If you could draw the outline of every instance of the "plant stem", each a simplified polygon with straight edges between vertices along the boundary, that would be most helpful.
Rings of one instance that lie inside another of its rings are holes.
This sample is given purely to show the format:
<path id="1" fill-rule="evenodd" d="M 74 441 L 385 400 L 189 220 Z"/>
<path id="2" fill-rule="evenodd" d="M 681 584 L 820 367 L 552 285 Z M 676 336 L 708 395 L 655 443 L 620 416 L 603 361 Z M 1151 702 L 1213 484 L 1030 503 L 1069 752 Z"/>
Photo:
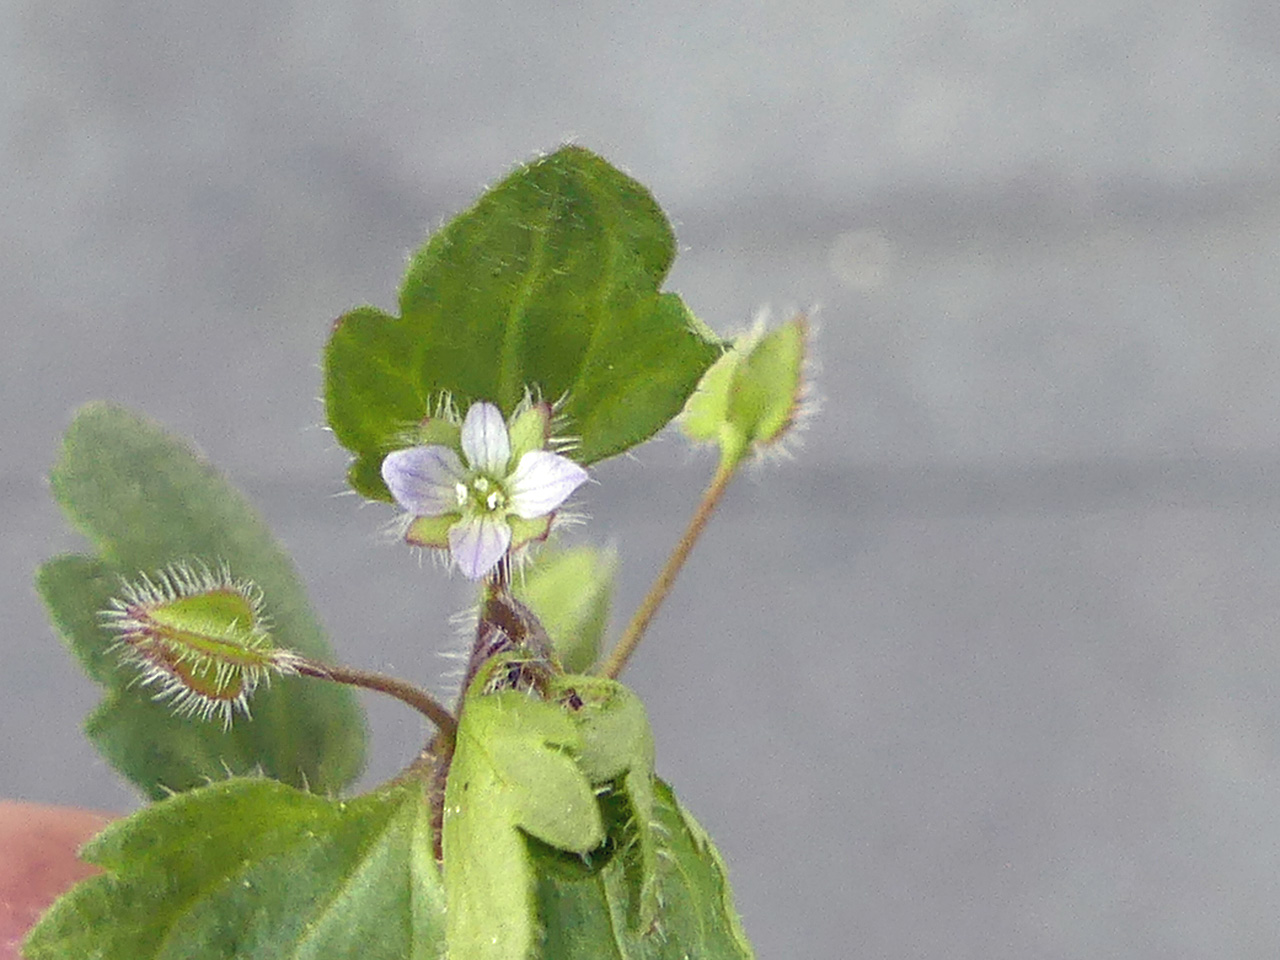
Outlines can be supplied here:
<path id="1" fill-rule="evenodd" d="M 386 675 L 338 665 L 327 665 L 302 658 L 295 664 L 298 674 L 332 681 L 388 694 L 415 709 L 432 721 L 442 734 L 451 739 L 456 731 L 456 721 L 453 715 L 427 692 L 412 684 Z"/>
<path id="2" fill-rule="evenodd" d="M 705 491 L 687 527 L 622 636 L 598 672 L 603 676 L 616 679 L 626 665 L 648 626 L 673 586 L 675 580 L 710 517 L 721 499 L 741 460 L 735 457 L 723 459 L 716 474 Z"/>

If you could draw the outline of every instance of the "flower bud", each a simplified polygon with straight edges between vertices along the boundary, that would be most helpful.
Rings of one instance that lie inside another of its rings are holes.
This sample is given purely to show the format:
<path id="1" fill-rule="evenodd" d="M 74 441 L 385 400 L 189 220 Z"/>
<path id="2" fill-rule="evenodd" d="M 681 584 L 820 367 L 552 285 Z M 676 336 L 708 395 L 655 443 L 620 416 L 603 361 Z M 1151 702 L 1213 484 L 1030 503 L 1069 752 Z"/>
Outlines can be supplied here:
<path id="1" fill-rule="evenodd" d="M 692 441 L 718 444 L 725 459 L 735 463 L 748 453 L 772 447 L 794 432 L 806 414 L 806 381 L 804 377 L 809 343 L 808 319 L 801 315 L 768 332 L 760 327 L 740 339 L 708 371 L 687 404 L 681 418 L 682 429 Z"/>
<path id="2" fill-rule="evenodd" d="M 121 593 L 102 614 L 105 626 L 118 636 L 114 646 L 124 662 L 138 668 L 141 685 L 156 687 L 155 700 L 170 700 L 177 713 L 207 719 L 219 714 L 227 728 L 236 709 L 248 716 L 248 701 L 259 683 L 269 682 L 271 674 L 295 674 L 297 655 L 274 647 L 263 618 L 261 591 L 249 581 L 233 579 L 225 565 L 214 572 L 204 565 L 173 564 L 150 576 L 143 574 L 133 583 L 125 582 Z"/>

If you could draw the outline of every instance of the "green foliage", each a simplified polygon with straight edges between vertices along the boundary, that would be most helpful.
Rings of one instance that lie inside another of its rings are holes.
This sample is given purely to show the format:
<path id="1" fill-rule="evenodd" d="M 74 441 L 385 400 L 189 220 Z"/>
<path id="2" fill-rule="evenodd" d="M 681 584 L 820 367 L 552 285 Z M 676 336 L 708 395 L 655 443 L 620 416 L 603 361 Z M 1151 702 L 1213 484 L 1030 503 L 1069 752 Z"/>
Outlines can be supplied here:
<path id="1" fill-rule="evenodd" d="M 189 446 L 165 433 L 157 424 L 117 407 L 96 403 L 81 410 L 70 427 L 51 479 L 54 495 L 68 518 L 97 548 L 99 556 L 68 555 L 55 558 L 41 567 L 36 583 L 57 628 L 90 676 L 106 688 L 105 698 L 87 721 L 87 734 L 112 765 L 154 799 L 237 773 L 260 771 L 284 782 L 332 792 L 351 782 L 362 766 L 365 731 L 362 715 L 349 690 L 296 678 L 277 679 L 254 696 L 252 720 L 242 719 L 228 732 L 215 725 L 176 715 L 135 683 L 138 674 L 107 651 L 115 638 L 103 626 L 100 614 L 121 591 L 124 582 L 184 560 L 227 565 L 234 576 L 252 580 L 263 592 L 275 643 L 316 659 L 328 659 L 330 650 L 291 562 L 241 495 Z"/>
<path id="2" fill-rule="evenodd" d="M 107 828 L 81 854 L 106 872 L 79 884 L 43 917 L 23 947 L 27 960 L 277 960 L 286 956 L 298 960 L 436 960 L 443 954 L 443 894 L 432 851 L 429 810 L 421 783 L 409 780 L 352 801 L 332 801 L 264 779 L 241 779 L 198 789 L 156 804 Z"/>
<path id="3" fill-rule="evenodd" d="M 736 463 L 753 448 L 766 447 L 777 442 L 794 426 L 803 391 L 803 371 L 808 343 L 808 325 L 804 316 L 800 316 L 767 333 L 757 332 L 743 338 L 709 370 L 690 399 L 681 418 L 681 425 L 688 438 L 698 442 L 713 442 L 719 444 L 725 463 Z"/>
<path id="4" fill-rule="evenodd" d="M 607 830 L 614 848 L 613 859 L 625 882 L 627 908 L 613 910 L 632 930 L 647 930 L 657 919 L 660 891 L 657 882 L 657 838 L 652 826 L 654 815 L 654 748 L 652 734 L 643 704 L 637 696 L 619 682 L 603 677 L 566 675 L 553 680 L 550 695 L 560 703 L 573 705 L 570 714 L 582 734 L 583 744 L 577 759 L 580 768 L 602 797 L 605 809 L 614 811 Z"/>
<path id="5" fill-rule="evenodd" d="M 468 701 L 446 797 L 444 883 L 434 858 L 426 784 L 416 770 L 374 793 L 348 801 L 325 799 L 267 779 L 234 779 L 180 794 L 111 825 L 81 855 L 105 872 L 77 885 L 46 913 L 23 946 L 27 960 L 322 960 L 347 957 L 362 960 L 488 960 L 492 958 L 583 960 L 605 956 L 628 960 L 751 960 L 752 955 L 732 904 L 722 862 L 705 834 L 652 772 L 653 744 L 640 702 L 621 685 L 597 677 L 555 677 L 544 701 L 513 690 L 479 694 L 487 678 L 512 661 L 496 658 Z"/>
<path id="6" fill-rule="evenodd" d="M 533 954 L 543 933 L 564 923 L 559 914 L 537 910 L 540 867 L 534 849 L 580 866 L 605 858 L 618 862 L 620 891 L 630 899 L 616 920 L 638 931 L 656 920 L 659 894 L 652 880 L 656 872 L 656 844 L 649 827 L 653 806 L 653 738 L 641 703 L 630 691 L 613 681 L 595 677 L 563 675 L 548 679 L 543 699 L 517 690 L 484 691 L 512 665 L 527 662 L 524 652 L 495 657 L 476 675 L 461 711 L 456 748 L 445 794 L 443 845 L 450 957 L 471 960 L 523 960 Z"/>
<path id="7" fill-rule="evenodd" d="M 567 431 L 580 439 L 573 458 L 586 465 L 619 453 L 649 438 L 675 416 L 722 346 L 675 294 L 658 292 L 676 252 L 672 229 L 654 200 L 643 187 L 582 147 L 567 147 L 516 170 L 431 238 L 411 262 L 400 293 L 398 317 L 367 306 L 340 317 L 324 354 L 328 420 L 340 442 L 355 455 L 348 479 L 365 496 L 390 500 L 378 468 L 388 451 L 413 444 L 416 427 L 446 392 L 464 409 L 475 400 L 493 401 L 509 416 L 529 388 L 551 402 L 562 400 Z"/>
<path id="8" fill-rule="evenodd" d="M 561 868 L 554 854 L 539 853 L 538 907 L 542 915 L 556 920 L 547 924 L 541 957 L 562 960 L 752 960 L 754 956 L 733 904 L 724 864 L 705 832 L 677 801 L 669 786 L 656 779 L 653 830 L 657 845 L 654 877 L 660 910 L 650 925 L 637 930 L 617 920 L 637 910 L 635 885 L 626 878 L 627 865 L 616 857 L 606 861 L 599 870 L 570 872 Z"/>
<path id="9" fill-rule="evenodd" d="M 56 557 L 41 568 L 37 584 L 60 634 L 106 694 L 86 725 L 90 737 L 112 764 L 159 803 L 109 827 L 82 855 L 105 872 L 78 885 L 44 916 L 23 947 L 29 960 L 240 960 L 357 958 L 361 960 L 751 960 L 720 858 L 703 831 L 655 776 L 652 733 L 641 700 L 615 680 L 585 674 L 599 656 L 615 581 L 616 556 L 592 547 L 550 551 L 516 587 L 527 608 L 504 592 L 490 592 L 480 623 L 484 655 L 457 717 L 456 742 L 441 734 L 434 755 L 372 793 L 345 802 L 331 798 L 354 778 L 362 763 L 365 723 L 348 689 L 281 674 L 331 654 L 293 567 L 242 497 L 194 451 L 150 422 L 116 407 L 93 404 L 75 418 L 52 476 L 55 498 L 97 553 Z M 432 237 L 411 261 L 399 295 L 398 316 L 363 306 L 339 318 L 325 352 L 325 395 L 330 425 L 354 458 L 349 482 L 365 496 L 391 499 L 379 473 L 387 452 L 421 444 L 458 445 L 459 428 L 449 411 L 490 400 L 510 418 L 512 450 L 559 449 L 552 434 L 577 438 L 573 459 L 591 465 L 648 439 L 682 409 L 688 435 L 719 444 L 726 464 L 780 439 L 796 421 L 807 335 L 803 319 L 741 341 L 729 354 L 675 294 L 659 292 L 676 251 L 670 225 L 647 190 L 586 149 L 567 147 L 518 169 Z M 248 718 L 227 731 L 174 713 L 137 683 L 139 664 L 162 684 L 179 675 L 178 696 L 196 690 L 228 715 L 262 679 Z M 419 517 L 406 533 L 409 542 L 440 546 L 454 517 Z M 184 593 L 142 578 L 203 567 L 220 571 Z M 546 537 L 549 521 L 512 518 L 517 540 L 527 537 Z"/>
<path id="10" fill-rule="evenodd" d="M 536 614 L 553 642 L 557 654 L 568 673 L 583 673 L 597 661 L 608 623 L 617 567 L 616 551 L 582 545 L 564 549 L 549 549 L 540 554 L 517 581 L 514 591 Z"/>
<path id="11" fill-rule="evenodd" d="M 443 839 L 449 954 L 458 960 L 526 960 L 540 935 L 535 907 L 536 878 L 526 835 L 557 849 L 583 855 L 603 844 L 606 832 L 593 787 L 574 759 L 583 747 L 581 734 L 565 710 L 555 704 L 511 690 L 485 695 L 469 694 L 460 717 L 456 747 L 445 793 Z M 492 671 L 481 671 L 470 691 L 481 691 Z M 501 660 L 490 662 L 500 669 Z"/>

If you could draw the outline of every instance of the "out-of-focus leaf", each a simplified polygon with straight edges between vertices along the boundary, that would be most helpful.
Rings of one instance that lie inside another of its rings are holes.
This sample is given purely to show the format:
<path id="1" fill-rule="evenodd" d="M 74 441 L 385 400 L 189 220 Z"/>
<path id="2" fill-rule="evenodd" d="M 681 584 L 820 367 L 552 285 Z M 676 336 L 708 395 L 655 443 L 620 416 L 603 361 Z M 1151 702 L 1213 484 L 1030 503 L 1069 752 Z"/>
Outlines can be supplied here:
<path id="1" fill-rule="evenodd" d="M 515 585 L 515 593 L 539 616 L 567 673 L 582 673 L 588 670 L 598 658 L 608 622 L 617 569 L 617 555 L 615 551 L 585 545 L 564 549 L 552 549 L 542 552 Z"/>
<path id="2" fill-rule="evenodd" d="M 119 771 L 155 799 L 226 777 L 230 773 L 262 772 L 280 781 L 324 791 L 336 791 L 356 777 L 363 763 L 365 727 L 361 710 L 348 689 L 292 677 L 277 679 L 253 697 L 253 720 L 242 719 L 229 731 L 194 718 L 177 716 L 136 682 L 137 673 L 106 652 L 115 639 L 99 617 L 125 582 L 185 560 L 227 566 L 234 576 L 249 579 L 262 590 L 275 644 L 316 659 L 328 659 L 330 650 L 293 565 L 244 498 L 192 448 L 148 420 L 112 405 L 93 404 L 78 412 L 51 477 L 54 494 L 67 517 L 94 544 L 99 556 L 68 555 L 55 558 L 41 567 L 36 582 L 58 630 L 91 677 L 107 688 L 104 699 L 87 721 L 87 732 L 97 747 Z"/>

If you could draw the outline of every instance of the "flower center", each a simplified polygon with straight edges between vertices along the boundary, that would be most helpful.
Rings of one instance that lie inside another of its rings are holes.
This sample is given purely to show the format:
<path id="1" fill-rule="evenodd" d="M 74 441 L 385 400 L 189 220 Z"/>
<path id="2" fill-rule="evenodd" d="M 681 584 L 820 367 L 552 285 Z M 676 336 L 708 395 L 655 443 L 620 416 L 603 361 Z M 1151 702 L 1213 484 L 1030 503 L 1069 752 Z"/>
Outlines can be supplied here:
<path id="1" fill-rule="evenodd" d="M 465 483 L 457 483 L 455 490 L 459 507 L 479 513 L 497 513 L 503 511 L 507 504 L 508 497 L 501 483 L 480 473 Z"/>

